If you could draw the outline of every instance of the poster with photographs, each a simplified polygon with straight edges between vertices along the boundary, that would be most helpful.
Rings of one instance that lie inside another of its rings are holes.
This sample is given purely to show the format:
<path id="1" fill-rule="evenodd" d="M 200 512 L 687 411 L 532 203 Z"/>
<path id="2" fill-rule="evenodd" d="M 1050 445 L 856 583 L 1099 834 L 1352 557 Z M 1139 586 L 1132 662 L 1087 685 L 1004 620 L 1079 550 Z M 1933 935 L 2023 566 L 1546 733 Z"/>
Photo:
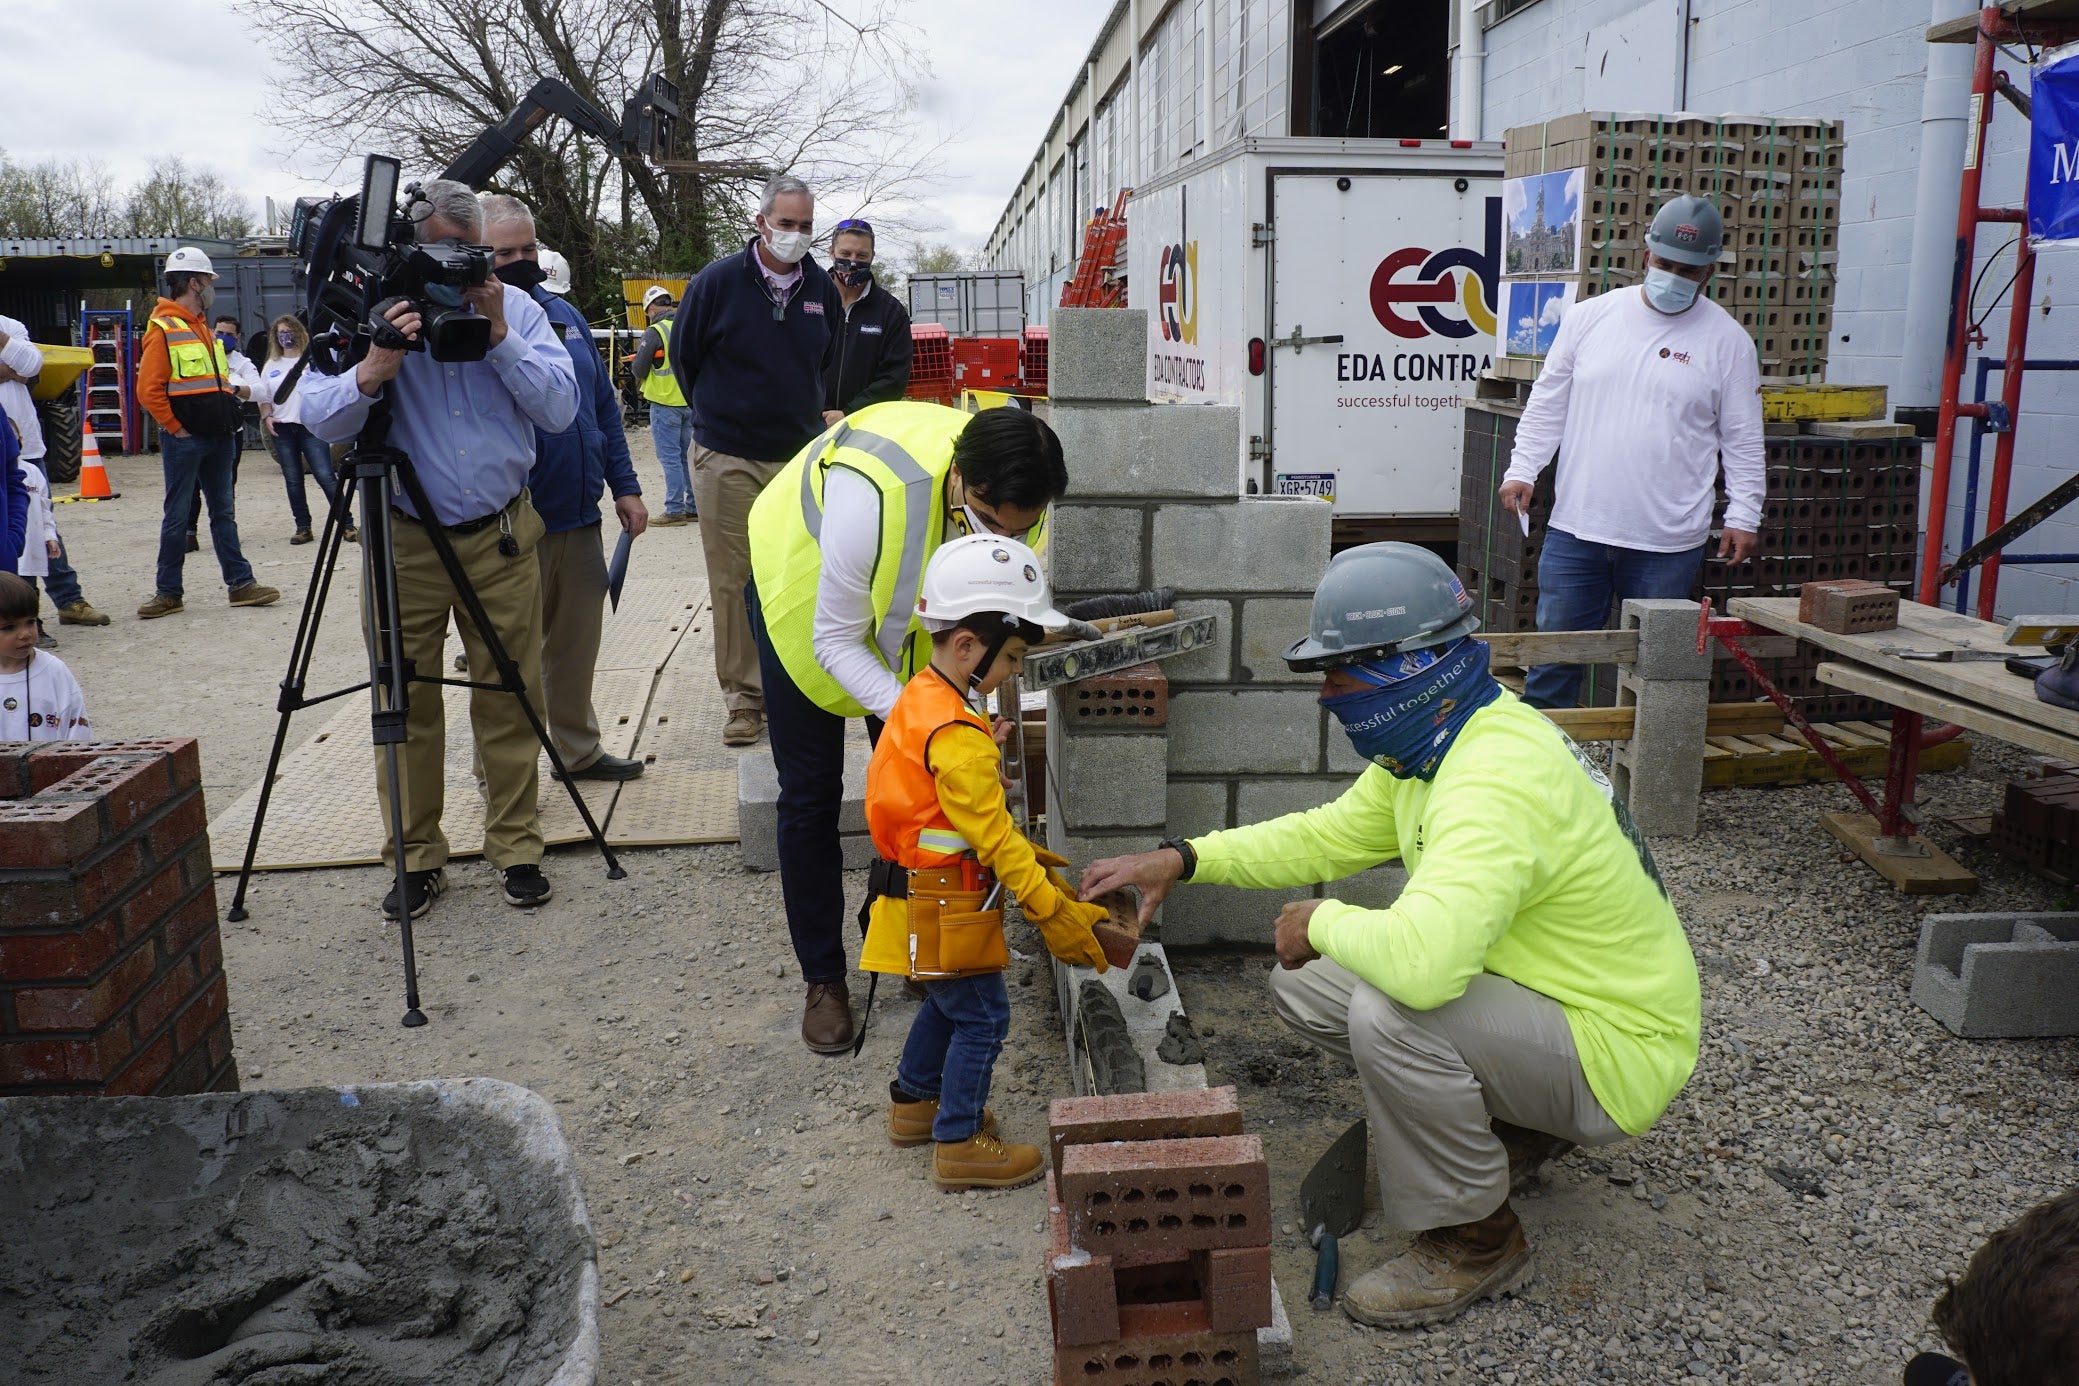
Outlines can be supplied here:
<path id="1" fill-rule="evenodd" d="M 1504 248 L 1503 276 L 1553 276 L 1577 273 L 1581 262 L 1583 227 L 1582 212 L 1584 169 L 1575 168 L 1503 180 Z"/>
<path id="2" fill-rule="evenodd" d="M 1575 301 L 1576 285 L 1571 281 L 1510 280 L 1503 283 L 1504 303 L 1503 325 L 1499 355 L 1522 359 L 1541 359 L 1549 352 L 1565 311 Z"/>

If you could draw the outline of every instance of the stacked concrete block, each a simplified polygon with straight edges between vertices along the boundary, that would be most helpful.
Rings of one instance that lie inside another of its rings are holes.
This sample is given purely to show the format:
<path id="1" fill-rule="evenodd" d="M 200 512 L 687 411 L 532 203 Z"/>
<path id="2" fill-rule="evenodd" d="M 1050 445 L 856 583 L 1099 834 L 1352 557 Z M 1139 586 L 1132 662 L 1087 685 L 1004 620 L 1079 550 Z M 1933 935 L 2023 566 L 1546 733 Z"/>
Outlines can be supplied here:
<path id="1" fill-rule="evenodd" d="M 197 747 L 192 739 L 129 742 L 0 743 L 0 1096 L 32 1094 L 163 1096 L 238 1089 Z"/>
<path id="2" fill-rule="evenodd" d="M 1628 809 L 1639 831 L 1648 835 L 1695 835 L 1712 676 L 1712 656 L 1695 648 L 1699 607 L 1688 600 L 1632 600 L 1623 603 L 1621 628 L 1640 632 L 1637 662 L 1618 671 L 1618 705 L 1635 708 L 1633 737 L 1614 744 L 1610 776 L 1615 795 Z"/>
<path id="3" fill-rule="evenodd" d="M 1277 1316 L 1270 1264 L 1269 1175 L 1260 1139 L 1243 1133 L 1234 1087 L 1198 1091 L 1056 1100 L 1050 1114 L 1049 1241 L 1045 1271 L 1055 1343 L 1055 1382 L 1119 1384 L 1185 1381 L 1245 1386 L 1260 1380 L 1259 1330 L 1271 1329 Z"/>
<path id="4" fill-rule="evenodd" d="M 778 814 L 779 780 L 770 748 L 763 747 L 745 753 L 738 761 L 738 804 L 740 853 L 745 867 L 761 871 L 779 871 Z M 864 800 L 867 770 L 872 750 L 865 742 L 846 745 L 843 798 L 838 821 L 845 869 L 863 869 L 877 857 L 865 825 Z"/>
<path id="5" fill-rule="evenodd" d="M 2079 914 L 1986 914 L 1931 915 L 1923 924 L 1911 993 L 1911 999 L 1957 1035 L 1969 1038 L 2011 1038 L 2079 1035 Z"/>

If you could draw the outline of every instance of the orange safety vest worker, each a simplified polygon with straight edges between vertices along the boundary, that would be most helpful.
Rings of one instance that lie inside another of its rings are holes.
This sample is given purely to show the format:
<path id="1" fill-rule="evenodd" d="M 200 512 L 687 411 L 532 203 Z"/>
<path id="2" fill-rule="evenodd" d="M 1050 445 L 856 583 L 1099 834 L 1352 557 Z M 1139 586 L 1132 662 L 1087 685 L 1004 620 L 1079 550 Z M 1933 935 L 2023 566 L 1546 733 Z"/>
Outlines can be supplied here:
<path id="1" fill-rule="evenodd" d="M 155 307 L 139 357 L 138 390 L 140 399 L 164 431 L 202 436 L 228 436 L 239 431 L 241 411 L 224 348 L 206 324 L 175 302 L 161 297 Z"/>

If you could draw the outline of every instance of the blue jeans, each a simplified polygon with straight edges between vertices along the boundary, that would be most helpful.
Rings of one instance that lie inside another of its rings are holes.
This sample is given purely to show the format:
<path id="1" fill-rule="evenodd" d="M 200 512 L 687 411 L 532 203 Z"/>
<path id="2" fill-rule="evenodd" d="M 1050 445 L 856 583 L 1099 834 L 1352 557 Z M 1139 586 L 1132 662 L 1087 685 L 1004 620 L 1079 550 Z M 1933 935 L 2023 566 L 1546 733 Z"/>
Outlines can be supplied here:
<path id="1" fill-rule="evenodd" d="M 1549 528 L 1537 564 L 1538 585 L 1537 630 L 1543 632 L 1603 629 L 1614 607 L 1629 599 L 1690 599 L 1709 543 L 1674 553 L 1642 551 L 1583 540 L 1561 529 Z M 1530 668 L 1525 681 L 1524 700 L 1538 707 L 1564 708 L 1576 705 L 1583 674 L 1582 666 L 1551 664 Z"/>
<path id="2" fill-rule="evenodd" d="M 993 1067 L 1009 1031 L 1010 1003 L 1002 972 L 951 979 L 923 981 L 927 994 L 910 1029 L 897 1070 L 898 1087 L 917 1098 L 938 1098 L 941 1103 L 931 1131 L 936 1142 L 963 1142 L 979 1130 L 990 1087 Z"/>
<path id="3" fill-rule="evenodd" d="M 59 554 L 49 560 L 49 574 L 42 581 L 54 604 L 61 609 L 84 600 L 78 575 L 71 565 L 61 536 L 59 540 Z M 34 587 L 39 579 L 31 577 L 26 579 Z"/>
<path id="4" fill-rule="evenodd" d="M 664 512 L 668 515 L 694 515 L 696 510 L 687 458 L 691 442 L 690 408 L 653 402 L 650 406 L 650 424 L 655 450 L 665 479 Z"/>
<path id="5" fill-rule="evenodd" d="M 311 530 L 312 522 L 304 481 L 305 471 L 315 477 L 328 502 L 334 497 L 336 490 L 329 445 L 299 424 L 279 423 L 270 441 L 273 452 L 282 471 L 294 520 L 299 531 Z"/>
<path id="6" fill-rule="evenodd" d="M 234 465 L 239 451 L 236 435 L 179 437 L 162 433 L 160 439 L 165 490 L 157 569 L 157 593 L 172 597 L 183 596 L 182 576 L 189 522 L 190 500 L 198 484 L 208 503 L 211 539 L 227 588 L 234 591 L 254 583 L 253 571 L 240 549 L 234 509 Z"/>

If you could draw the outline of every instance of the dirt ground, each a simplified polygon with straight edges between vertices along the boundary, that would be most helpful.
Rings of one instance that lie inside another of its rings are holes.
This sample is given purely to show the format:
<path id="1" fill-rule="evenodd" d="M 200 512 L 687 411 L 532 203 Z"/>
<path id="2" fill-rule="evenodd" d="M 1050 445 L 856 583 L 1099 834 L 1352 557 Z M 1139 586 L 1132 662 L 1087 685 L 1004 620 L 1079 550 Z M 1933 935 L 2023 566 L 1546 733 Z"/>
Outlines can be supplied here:
<path id="1" fill-rule="evenodd" d="M 1041 1190 L 942 1196 L 926 1180 L 927 1154 L 890 1149 L 881 1131 L 885 1087 L 911 1008 L 883 989 L 861 1060 L 813 1057 L 796 1038 L 800 996 L 775 878 L 743 870 L 733 845 L 628 852 L 629 880 L 611 884 L 587 850 L 553 850 L 554 901 L 532 914 L 504 907 L 489 867 L 464 861 L 417 937 L 429 1027 L 404 1031 L 394 931 L 376 913 L 386 881 L 374 868 L 263 875 L 249 922 L 224 927 L 237 1053 L 249 1088 L 479 1074 L 529 1085 L 554 1102 L 575 1152 L 600 1243 L 605 1382 L 824 1382 L 836 1366 L 853 1382 L 1036 1382 L 1051 1372 L 1040 1262 Z M 1958 1042 L 1905 999 L 1919 917 L 1945 908 L 2070 908 L 2066 895 L 1938 827 L 1933 834 L 1986 879 L 1976 900 L 1915 902 L 1893 894 L 1816 829 L 1816 814 L 1847 802 L 1839 787 L 1712 792 L 1699 838 L 1654 844 L 1705 975 L 1705 1047 L 1698 1075 L 1653 1133 L 1617 1148 L 1568 1157 L 1521 1207 L 1542 1265 L 1528 1293 L 1435 1331 L 1383 1334 L 1304 1306 L 1312 1259 L 1292 1221 L 1280 1220 L 1274 1253 L 1303 1373 L 1319 1381 L 1883 1382 L 1930 1336 L 1926 1306 L 1986 1232 L 2074 1181 L 2079 1044 Z M 271 458 L 247 453 L 239 495 L 243 540 L 261 578 L 288 594 L 277 608 L 228 611 L 207 547 L 188 561 L 188 611 L 150 624 L 131 615 L 148 591 L 159 509 L 156 458 L 114 459 L 121 500 L 57 512 L 90 599 L 116 618 L 109 629 L 56 628 L 102 737 L 198 735 L 211 805 L 221 808 L 260 775 L 311 549 L 290 547 L 287 506 Z M 1266 1136 L 1282 1220 L 1312 1159 L 1361 1109 L 1353 1077 L 1282 1031 L 1267 1010 L 1263 954 L 1179 958 L 1180 992 L 1206 1040 L 1212 1082 L 1237 1082 L 1251 1127 Z M 1068 1087 L 1059 1024 L 1042 962 L 1013 963 L 1014 1021 L 993 1101 L 1012 1139 L 1042 1139 L 1046 1101 Z M 2021 757 L 1996 751 L 1923 788 L 1944 811 L 1988 810 Z M 350 683 L 364 666 L 348 620 L 336 613 L 312 685 Z M 1390 1252 L 1395 1235 L 1372 1220 L 1345 1255 L 1349 1275 Z M 687 551 L 700 543 L 691 526 L 642 540 Z M 648 490 L 659 482 L 645 439 L 636 442 Z M 334 608 L 345 614 L 356 583 L 344 572 Z"/>

